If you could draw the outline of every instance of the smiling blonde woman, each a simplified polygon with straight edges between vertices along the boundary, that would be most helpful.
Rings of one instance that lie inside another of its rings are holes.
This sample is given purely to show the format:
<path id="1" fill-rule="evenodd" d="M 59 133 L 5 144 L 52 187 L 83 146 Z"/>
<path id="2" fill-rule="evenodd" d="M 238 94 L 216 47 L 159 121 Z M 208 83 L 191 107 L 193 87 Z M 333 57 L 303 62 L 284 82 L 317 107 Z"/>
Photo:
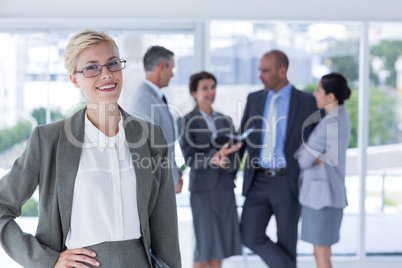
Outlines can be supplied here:
<path id="1" fill-rule="evenodd" d="M 168 163 L 166 141 L 159 127 L 133 117 L 126 113 L 118 104 L 123 84 L 122 74 L 126 61 L 120 58 L 117 45 L 107 34 L 90 29 L 84 29 L 72 36 L 65 52 L 65 65 L 73 85 L 81 90 L 87 105 L 68 119 L 55 123 L 35 128 L 24 153 L 15 162 L 10 172 L 0 180 L 0 242 L 6 253 L 24 267 L 129 267 L 152 267 L 150 250 L 170 267 L 181 267 L 179 247 L 175 195 L 171 171 Z M 16 217 L 20 216 L 22 206 L 39 185 L 39 221 L 36 235 L 24 234 L 15 221 Z"/>

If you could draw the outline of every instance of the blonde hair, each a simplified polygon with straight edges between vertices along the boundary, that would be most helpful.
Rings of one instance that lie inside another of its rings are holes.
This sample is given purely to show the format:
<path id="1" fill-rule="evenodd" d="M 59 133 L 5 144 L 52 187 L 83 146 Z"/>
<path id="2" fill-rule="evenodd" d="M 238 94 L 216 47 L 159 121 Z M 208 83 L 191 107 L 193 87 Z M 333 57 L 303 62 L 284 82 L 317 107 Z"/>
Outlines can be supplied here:
<path id="1" fill-rule="evenodd" d="M 90 28 L 86 28 L 79 31 L 71 37 L 68 44 L 65 49 L 64 56 L 64 65 L 67 70 L 69 74 L 75 74 L 77 70 L 76 69 L 78 57 L 81 52 L 87 48 L 92 47 L 101 43 L 106 42 L 112 46 L 115 50 L 117 54 L 119 54 L 119 50 L 117 45 L 113 39 L 105 32 L 101 31 L 97 31 Z"/>

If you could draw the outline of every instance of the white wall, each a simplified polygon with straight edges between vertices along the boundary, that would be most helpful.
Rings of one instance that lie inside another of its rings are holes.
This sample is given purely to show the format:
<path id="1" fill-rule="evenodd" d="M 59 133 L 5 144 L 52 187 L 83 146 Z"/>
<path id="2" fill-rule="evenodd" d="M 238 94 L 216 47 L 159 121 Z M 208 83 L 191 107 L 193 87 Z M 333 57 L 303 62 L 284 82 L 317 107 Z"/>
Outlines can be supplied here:
<path id="1" fill-rule="evenodd" d="M 96 1 L 84 0 L 70 0 L 66 1 L 42 0 L 31 1 L 27 0 L 0 0 L 0 18 L 93 18 L 104 19 L 111 18 L 150 19 L 154 20 L 167 19 L 185 19 L 198 20 L 211 19 L 240 19 L 263 20 L 345 20 L 354 21 L 358 20 L 387 21 L 401 20 L 402 1 L 394 0 L 282 0 L 273 1 L 269 0 L 163 0 L 152 1 L 134 0 L 100 0 Z"/>

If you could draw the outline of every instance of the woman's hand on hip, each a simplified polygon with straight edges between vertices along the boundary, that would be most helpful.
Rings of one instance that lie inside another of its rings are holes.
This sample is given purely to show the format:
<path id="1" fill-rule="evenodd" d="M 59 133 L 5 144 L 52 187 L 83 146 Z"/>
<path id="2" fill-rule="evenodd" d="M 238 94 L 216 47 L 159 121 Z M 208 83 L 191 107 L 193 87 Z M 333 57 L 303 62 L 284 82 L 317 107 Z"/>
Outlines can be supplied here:
<path id="1" fill-rule="evenodd" d="M 91 265 L 95 266 L 99 266 L 101 264 L 96 260 L 92 258 L 96 256 L 96 253 L 87 249 L 82 248 L 78 248 L 76 249 L 68 249 L 60 253 L 59 257 L 57 261 L 54 266 L 54 268 L 69 268 L 73 267 L 78 268 L 88 268 L 90 267 L 83 264 L 84 263 L 91 264 Z M 79 262 L 84 262 L 82 263 L 78 263 Z"/>

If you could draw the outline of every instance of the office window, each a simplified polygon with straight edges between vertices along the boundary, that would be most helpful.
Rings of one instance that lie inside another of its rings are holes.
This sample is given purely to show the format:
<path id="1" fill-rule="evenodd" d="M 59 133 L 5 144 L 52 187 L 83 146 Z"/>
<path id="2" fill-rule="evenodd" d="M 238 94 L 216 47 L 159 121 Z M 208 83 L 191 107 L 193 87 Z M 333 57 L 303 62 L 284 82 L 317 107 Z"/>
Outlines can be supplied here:
<path id="1" fill-rule="evenodd" d="M 62 39 L 57 36 L 50 36 L 45 33 L 0 33 L 0 40 L 1 47 L 4 48 L 0 54 L 0 79 L 2 82 L 0 88 L 0 128 L 0 169 L 5 170 L 10 169 L 14 159 L 22 153 L 24 143 L 29 136 L 31 131 L 35 125 L 46 123 L 46 109 L 49 108 L 53 113 L 61 113 L 65 108 L 62 104 L 68 103 L 69 98 L 74 94 L 67 92 L 62 87 L 64 83 L 58 87 L 58 91 L 52 99 L 52 103 L 48 103 L 49 97 L 49 78 L 53 75 L 60 73 L 59 69 L 63 67 L 63 63 L 58 55 L 54 53 L 53 48 L 61 45 L 56 41 Z M 56 121 L 62 117 L 52 118 Z"/>
<path id="2" fill-rule="evenodd" d="M 383 255 L 402 254 L 402 232 L 399 227 L 402 220 L 402 171 L 400 161 L 402 154 L 402 147 L 401 143 L 402 137 L 402 50 L 401 23 L 371 23 L 370 28 L 370 84 L 369 107 L 369 142 L 367 172 L 366 203 L 366 241 L 367 255 Z"/>

